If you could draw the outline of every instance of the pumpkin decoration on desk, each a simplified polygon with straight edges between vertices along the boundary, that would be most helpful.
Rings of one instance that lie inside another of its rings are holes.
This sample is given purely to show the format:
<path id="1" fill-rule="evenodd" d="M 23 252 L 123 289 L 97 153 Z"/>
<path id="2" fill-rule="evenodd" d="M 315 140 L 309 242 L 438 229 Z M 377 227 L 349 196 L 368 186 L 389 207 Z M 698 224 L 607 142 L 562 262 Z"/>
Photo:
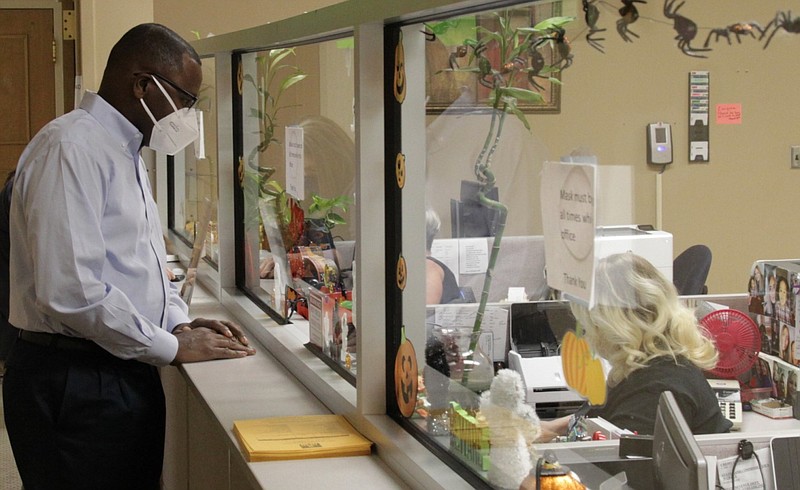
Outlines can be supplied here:
<path id="1" fill-rule="evenodd" d="M 546 455 L 538 460 L 536 470 L 537 488 L 540 490 L 583 490 L 587 487 L 582 484 L 578 478 L 568 467 L 560 465 L 553 457 Z"/>
<path id="2" fill-rule="evenodd" d="M 529 475 L 520 483 L 520 490 L 584 490 L 587 488 L 574 473 L 568 467 L 560 465 L 557 461 L 552 451 L 547 451 L 543 456 L 538 459 L 535 469 L 531 470 Z"/>
<path id="3" fill-rule="evenodd" d="M 412 343 L 406 338 L 404 325 L 401 330 L 401 342 L 398 348 L 395 360 L 394 379 L 395 377 L 395 391 L 398 407 L 401 414 L 405 417 L 410 417 L 414 412 L 417 400 L 418 384 L 418 369 L 416 353 Z"/>
<path id="4" fill-rule="evenodd" d="M 596 406 L 604 404 L 606 399 L 606 383 L 602 364 L 600 359 L 594 357 L 588 344 L 584 338 L 578 337 L 574 332 L 570 331 L 564 335 L 561 346 L 562 366 L 566 383 L 581 395 L 587 398 L 590 403 Z"/>

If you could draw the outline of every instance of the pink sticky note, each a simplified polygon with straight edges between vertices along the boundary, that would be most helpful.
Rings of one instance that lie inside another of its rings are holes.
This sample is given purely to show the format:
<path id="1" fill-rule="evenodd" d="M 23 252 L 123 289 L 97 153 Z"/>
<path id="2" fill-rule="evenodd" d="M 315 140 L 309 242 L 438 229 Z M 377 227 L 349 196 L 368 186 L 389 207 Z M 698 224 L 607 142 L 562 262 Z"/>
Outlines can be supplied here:
<path id="1" fill-rule="evenodd" d="M 735 104 L 718 104 L 716 107 L 716 120 L 717 124 L 741 124 L 742 120 L 742 108 L 740 103 Z"/>

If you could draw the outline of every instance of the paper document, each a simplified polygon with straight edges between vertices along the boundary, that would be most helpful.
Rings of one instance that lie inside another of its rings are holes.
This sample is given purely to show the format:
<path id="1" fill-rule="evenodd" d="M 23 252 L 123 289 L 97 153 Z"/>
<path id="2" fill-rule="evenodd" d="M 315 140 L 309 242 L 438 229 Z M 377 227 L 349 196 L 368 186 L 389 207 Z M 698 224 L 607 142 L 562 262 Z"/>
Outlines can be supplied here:
<path id="1" fill-rule="evenodd" d="M 372 443 L 355 430 L 342 415 L 306 415 L 234 421 L 234 432 L 248 461 L 262 461 L 369 455 Z"/>

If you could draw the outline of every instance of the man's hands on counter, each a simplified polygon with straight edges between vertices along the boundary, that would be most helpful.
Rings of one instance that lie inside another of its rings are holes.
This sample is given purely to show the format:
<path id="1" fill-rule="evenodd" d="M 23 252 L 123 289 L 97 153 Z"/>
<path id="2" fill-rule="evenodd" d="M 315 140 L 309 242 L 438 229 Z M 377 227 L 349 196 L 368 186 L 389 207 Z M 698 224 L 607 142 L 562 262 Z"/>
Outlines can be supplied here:
<path id="1" fill-rule="evenodd" d="M 172 364 L 188 363 L 216 359 L 235 358 L 244 357 L 255 354 L 255 349 L 249 346 L 249 341 L 239 326 L 229 321 L 199 318 L 189 323 L 181 324 L 175 327 L 173 332 L 179 342 L 178 351 Z"/>

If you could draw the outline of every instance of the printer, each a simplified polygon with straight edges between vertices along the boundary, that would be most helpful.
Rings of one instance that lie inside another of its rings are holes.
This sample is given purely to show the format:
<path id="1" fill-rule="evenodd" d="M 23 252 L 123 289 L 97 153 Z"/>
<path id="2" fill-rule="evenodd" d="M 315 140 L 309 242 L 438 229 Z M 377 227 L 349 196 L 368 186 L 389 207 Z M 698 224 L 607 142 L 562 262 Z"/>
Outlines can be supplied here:
<path id="1" fill-rule="evenodd" d="M 673 278 L 673 235 L 665 231 L 643 229 L 635 225 L 624 225 L 622 226 L 600 226 L 596 230 L 594 255 L 596 261 L 613 254 L 631 252 L 644 258 L 656 267 L 671 282 Z"/>
<path id="2" fill-rule="evenodd" d="M 520 373 L 525 389 L 525 401 L 536 409 L 538 405 L 547 405 L 555 403 L 581 404 L 584 399 L 567 385 L 562 368 L 562 356 L 524 357 L 515 351 L 510 351 L 508 355 L 510 368 Z"/>
<path id="3" fill-rule="evenodd" d="M 508 366 L 520 374 L 524 384 L 527 403 L 534 406 L 538 412 L 547 407 L 580 405 L 584 399 L 568 386 L 562 368 L 562 360 L 560 354 L 560 342 L 565 332 L 575 329 L 575 319 L 572 315 L 568 301 L 536 301 L 510 304 L 511 349 L 508 353 Z"/>

